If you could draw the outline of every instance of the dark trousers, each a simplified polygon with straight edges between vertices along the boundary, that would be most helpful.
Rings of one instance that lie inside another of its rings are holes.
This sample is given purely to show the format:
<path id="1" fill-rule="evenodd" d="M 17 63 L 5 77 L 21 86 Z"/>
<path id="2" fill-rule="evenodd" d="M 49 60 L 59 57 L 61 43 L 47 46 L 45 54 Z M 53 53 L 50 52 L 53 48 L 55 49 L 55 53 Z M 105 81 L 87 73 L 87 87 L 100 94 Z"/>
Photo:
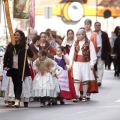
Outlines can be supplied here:
<path id="1" fill-rule="evenodd" d="M 14 85 L 14 89 L 15 99 L 21 100 L 20 99 L 20 98 L 22 91 L 22 85 L 21 76 L 18 76 L 18 69 L 12 69 L 12 80 Z"/>
<path id="2" fill-rule="evenodd" d="M 117 57 L 115 70 L 115 75 L 119 76 L 120 74 L 120 57 Z"/>
<path id="3" fill-rule="evenodd" d="M 111 56 L 109 55 L 106 56 L 105 65 L 105 69 L 108 65 L 108 69 L 111 69 L 111 65 L 112 61 L 113 61 Z"/>

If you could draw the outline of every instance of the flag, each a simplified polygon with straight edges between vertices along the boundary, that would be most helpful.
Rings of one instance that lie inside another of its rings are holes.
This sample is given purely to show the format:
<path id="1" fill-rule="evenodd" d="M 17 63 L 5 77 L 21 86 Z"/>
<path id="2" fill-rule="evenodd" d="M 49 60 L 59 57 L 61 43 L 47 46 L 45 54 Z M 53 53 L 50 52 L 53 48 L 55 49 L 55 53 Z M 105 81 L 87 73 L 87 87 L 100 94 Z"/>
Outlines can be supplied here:
<path id="1" fill-rule="evenodd" d="M 29 19 L 29 17 L 30 13 L 29 15 L 30 7 L 30 1 L 32 0 L 14 0 L 14 4 L 13 7 L 14 11 L 13 16 L 14 18 L 25 19 Z"/>
<path id="2" fill-rule="evenodd" d="M 31 0 L 30 7 L 30 27 L 33 28 L 34 28 L 35 24 L 35 0 Z"/>
<path id="3" fill-rule="evenodd" d="M 1 5 L 1 0 L 0 1 L 0 24 L 1 22 L 1 10 L 2 12 Z"/>

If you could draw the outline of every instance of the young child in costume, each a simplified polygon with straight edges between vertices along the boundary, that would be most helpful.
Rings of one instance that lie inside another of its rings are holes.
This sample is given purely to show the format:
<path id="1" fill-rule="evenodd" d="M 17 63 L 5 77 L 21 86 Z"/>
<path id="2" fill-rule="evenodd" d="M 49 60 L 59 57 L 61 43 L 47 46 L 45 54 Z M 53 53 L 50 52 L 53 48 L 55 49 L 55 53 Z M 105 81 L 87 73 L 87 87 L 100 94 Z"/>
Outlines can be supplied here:
<path id="1" fill-rule="evenodd" d="M 34 61 L 33 66 L 33 67 L 37 74 L 36 75 L 33 81 L 33 85 L 32 92 L 33 97 L 37 97 L 40 98 L 41 107 L 45 106 L 45 104 L 46 100 L 50 100 L 52 98 L 56 98 L 57 96 L 56 91 L 57 93 L 55 83 L 52 77 L 52 72 L 55 71 L 56 67 L 57 69 L 57 65 L 55 61 L 47 57 L 47 53 L 43 50 L 42 50 L 38 52 L 38 58 Z"/>
<path id="2" fill-rule="evenodd" d="M 69 65 L 69 60 L 67 56 L 67 53 L 65 56 L 65 51 L 63 47 L 58 47 L 56 50 L 56 55 L 54 57 L 55 62 L 57 63 L 60 68 L 61 66 L 61 69 L 56 70 L 56 76 L 57 76 L 60 87 L 61 92 L 60 93 L 60 99 L 61 97 L 60 103 L 63 104 L 64 104 L 63 98 L 64 99 L 71 99 L 76 98 L 75 89 L 74 90 L 74 84 L 70 81 L 72 81 L 72 79 L 68 74 L 68 70 L 67 65 Z M 71 87 L 72 85 L 73 87 Z"/>

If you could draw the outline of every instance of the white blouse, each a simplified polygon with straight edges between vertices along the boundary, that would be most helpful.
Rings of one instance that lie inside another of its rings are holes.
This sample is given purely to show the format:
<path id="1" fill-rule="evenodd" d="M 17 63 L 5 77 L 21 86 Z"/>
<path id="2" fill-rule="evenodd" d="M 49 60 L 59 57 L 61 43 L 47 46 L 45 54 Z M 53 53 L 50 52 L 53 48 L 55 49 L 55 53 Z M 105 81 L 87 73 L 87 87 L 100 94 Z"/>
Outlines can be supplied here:
<path id="1" fill-rule="evenodd" d="M 18 69 L 18 54 L 14 54 L 13 57 L 13 64 L 12 68 Z"/>

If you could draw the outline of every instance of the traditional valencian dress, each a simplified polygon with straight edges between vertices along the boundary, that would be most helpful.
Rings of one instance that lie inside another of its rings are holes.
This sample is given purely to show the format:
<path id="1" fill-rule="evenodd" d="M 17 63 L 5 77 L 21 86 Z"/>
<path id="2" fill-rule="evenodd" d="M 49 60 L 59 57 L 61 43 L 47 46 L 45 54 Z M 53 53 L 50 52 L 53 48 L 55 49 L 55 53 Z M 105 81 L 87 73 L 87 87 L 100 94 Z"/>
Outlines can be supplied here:
<path id="1" fill-rule="evenodd" d="M 30 45 L 30 49 L 31 49 L 34 55 L 32 59 L 29 60 L 29 66 L 32 79 L 33 80 L 35 76 L 36 73 L 35 72 L 33 69 L 33 63 L 38 57 L 37 53 L 40 51 L 39 45 L 38 47 L 36 46 L 32 43 Z"/>
<path id="2" fill-rule="evenodd" d="M 71 48 L 73 43 L 71 42 L 72 43 L 68 43 L 67 37 L 65 37 L 61 45 L 62 46 L 63 46 L 67 54 L 69 54 Z M 74 40 L 73 39 L 73 41 L 74 41 Z"/>
<path id="3" fill-rule="evenodd" d="M 97 60 L 95 49 L 93 43 L 86 38 L 83 39 L 85 40 L 80 41 L 76 40 L 72 47 L 69 55 L 70 59 L 70 64 L 73 64 L 73 76 L 75 80 L 80 80 L 82 82 L 87 81 L 85 80 L 89 81 L 89 85 L 88 90 L 89 93 L 97 93 L 98 91 L 96 77 L 94 71 L 91 70 L 90 65 L 94 65 L 96 62 L 96 58 Z M 81 90 L 81 87 L 80 88 Z"/>
<path id="4" fill-rule="evenodd" d="M 48 56 L 51 56 L 52 54 L 52 56 L 56 54 L 56 53 L 55 49 L 51 46 L 49 42 L 46 41 L 45 44 L 45 46 L 40 46 L 42 45 L 39 46 L 40 50 L 45 50 L 46 51 Z"/>
<path id="5" fill-rule="evenodd" d="M 56 61 L 59 67 L 60 65 L 61 69 L 59 69 L 56 73 L 60 87 L 60 97 L 66 99 L 75 99 L 76 97 L 75 89 L 74 88 L 74 84 L 71 77 L 68 72 L 65 61 L 63 57 L 64 56 L 60 57 L 56 55 L 54 57 L 55 63 Z"/>
<path id="6" fill-rule="evenodd" d="M 37 53 L 41 50 L 40 49 L 39 46 L 35 46 L 32 42 L 30 45 L 30 49 L 31 49 L 34 55 L 32 59 L 32 61 L 36 60 L 38 57 Z"/>
<path id="7" fill-rule="evenodd" d="M 99 37 L 97 33 L 93 31 L 90 31 L 86 33 L 88 39 L 92 41 L 94 45 L 96 53 L 97 53 L 97 47 L 101 47 L 101 39 L 100 41 Z"/>
<path id="8" fill-rule="evenodd" d="M 58 94 L 57 95 L 56 87 L 56 83 L 55 83 L 51 74 L 57 67 L 57 66 L 56 62 L 51 59 L 47 57 L 46 57 L 44 61 L 40 61 L 38 57 L 33 64 L 34 66 L 33 68 L 38 71 L 33 81 L 32 95 L 33 97 L 48 98 L 56 98 Z"/>

